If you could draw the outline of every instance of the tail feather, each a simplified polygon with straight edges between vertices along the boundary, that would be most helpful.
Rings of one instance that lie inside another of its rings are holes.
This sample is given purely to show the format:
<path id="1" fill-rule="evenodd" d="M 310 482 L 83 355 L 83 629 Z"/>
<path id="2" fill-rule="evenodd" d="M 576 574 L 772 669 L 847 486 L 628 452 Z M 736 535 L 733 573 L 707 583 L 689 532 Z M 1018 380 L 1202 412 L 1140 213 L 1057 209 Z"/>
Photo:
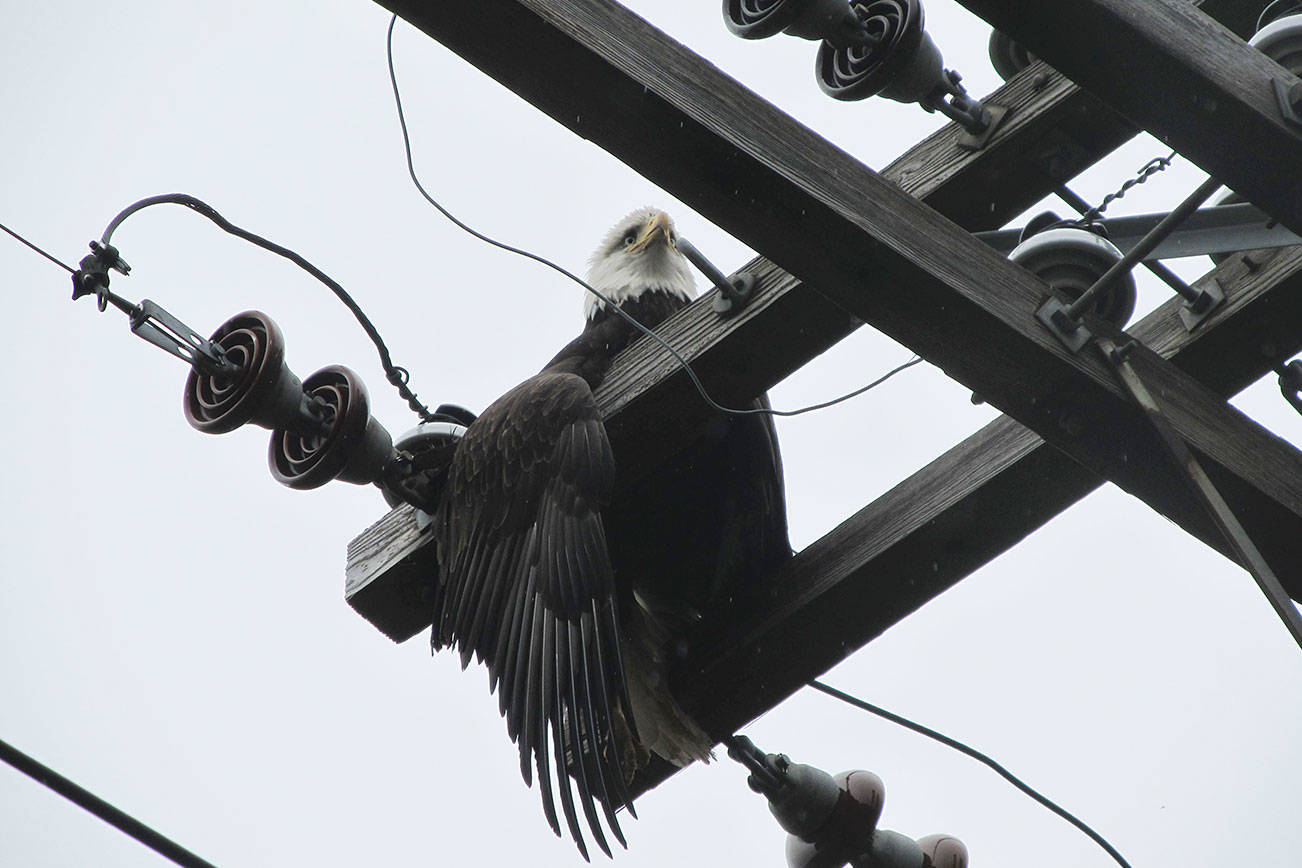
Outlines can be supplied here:
<path id="1" fill-rule="evenodd" d="M 685 766 L 696 760 L 708 763 L 712 758 L 713 739 L 684 711 L 668 689 L 666 656 L 675 645 L 675 636 L 681 636 L 681 631 L 668 624 L 661 611 L 639 595 L 634 606 L 635 612 L 624 638 L 624 673 L 638 738 L 644 748 L 679 767 Z M 692 616 L 684 616 L 680 615 L 680 620 L 693 620 Z"/>

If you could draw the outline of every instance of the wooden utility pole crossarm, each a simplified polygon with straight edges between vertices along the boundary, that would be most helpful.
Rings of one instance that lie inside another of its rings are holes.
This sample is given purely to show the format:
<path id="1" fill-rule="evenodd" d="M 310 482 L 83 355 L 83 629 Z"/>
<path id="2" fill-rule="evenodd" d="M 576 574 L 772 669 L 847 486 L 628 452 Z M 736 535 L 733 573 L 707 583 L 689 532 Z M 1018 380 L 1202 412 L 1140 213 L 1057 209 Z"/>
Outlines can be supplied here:
<path id="1" fill-rule="evenodd" d="M 1286 119 L 1276 95 L 1277 82 L 1287 92 L 1298 86 L 1298 79 L 1244 43 L 1196 8 L 1180 0 L 1072 0 L 1066 3 L 1029 0 L 960 0 L 967 7 L 1124 114 L 1297 232 L 1302 223 L 1302 125 Z M 1302 114 L 1301 98 L 1294 109 Z"/>
<path id="2" fill-rule="evenodd" d="M 1199 507 L 1171 477 L 1145 420 L 1092 354 L 1070 355 L 1031 316 L 1047 288 L 935 212 L 787 117 L 617 5 L 597 0 L 489 0 L 428 4 L 396 0 L 387 4 L 567 125 L 601 145 L 772 259 L 754 263 L 762 290 L 755 304 L 726 325 L 699 303 L 664 325 L 663 335 L 690 357 L 714 395 L 727 404 L 760 392 L 854 328 L 851 313 L 910 347 L 1049 442 L 1053 449 L 1009 419 L 996 422 L 798 556 L 780 607 L 753 616 L 732 652 L 696 657 L 685 672 L 694 710 L 716 731 L 739 714 L 752 715 L 785 697 L 769 690 L 730 697 L 725 681 L 738 652 L 763 656 L 774 635 L 790 636 L 814 622 L 833 644 L 793 658 L 773 689 L 788 692 L 853 649 L 1109 477 L 1212 545 L 1218 537 Z M 1162 398 L 1180 435 L 1194 447 L 1263 547 L 1295 551 L 1302 536 L 1302 457 L 1171 364 L 1141 352 L 1137 364 Z M 642 474 L 682 442 L 682 419 L 702 418 L 703 405 L 663 352 L 642 341 L 621 356 L 599 396 L 623 474 Z M 965 178 L 978 178 L 983 158 L 1014 167 L 1018 147 L 1029 170 L 1008 179 L 1012 191 L 996 202 L 1003 219 L 1062 180 L 1029 158 L 1057 129 L 1038 124 L 1035 112 L 1014 113 L 984 153 L 954 156 L 960 170 L 935 157 L 919 160 L 920 175 L 896 178 L 974 228 L 988 228 L 962 193 Z M 434 569 L 427 541 L 399 511 L 350 545 L 349 590 L 353 603 Z M 1242 311 L 1269 309 L 1269 287 L 1285 277 L 1297 281 L 1295 252 L 1270 278 L 1225 273 L 1232 302 L 1183 344 L 1189 352 L 1218 333 L 1246 336 L 1256 327 Z M 1051 107 L 1073 98 L 1106 120 L 1093 145 L 1105 150 L 1130 132 L 1058 79 L 1036 89 L 1026 73 L 1007 87 L 1050 117 Z M 1226 351 L 1228 372 L 1202 371 L 1224 393 L 1264 366 L 1256 348 Z M 1056 483 L 1051 496 L 1017 502 L 1005 493 L 1046 477 Z M 413 605 L 405 623 L 376 625 L 400 639 L 420 629 L 420 608 Z M 919 582 L 920 547 L 932 547 L 938 582 Z M 1290 336 L 1302 332 L 1302 310 L 1286 303 L 1280 320 Z M 856 597 L 856 611 L 880 594 L 880 615 L 849 618 L 846 594 Z M 1067 164 L 1080 168 L 1102 152 L 1067 147 Z M 1277 566 L 1289 587 L 1301 587 L 1296 559 Z M 1144 322 L 1171 338 L 1167 309 Z M 746 350 L 761 335 L 768 350 L 762 357 Z"/>
<path id="3" fill-rule="evenodd" d="M 1004 551 L 1102 484 L 1101 479 L 1008 417 L 1001 417 L 912 475 L 800 553 L 782 572 L 780 596 L 743 620 L 747 626 L 737 635 L 724 635 L 686 662 L 679 681 L 693 708 L 714 731 L 731 732 L 848 655 L 923 604 Z M 1227 303 L 1209 328 L 1191 333 L 1176 327 L 1179 300 L 1169 301 L 1132 330 L 1134 335 L 1179 367 L 1213 382 L 1222 394 L 1231 395 L 1266 371 L 1269 363 L 1254 347 L 1244 349 L 1249 337 L 1275 343 L 1275 350 L 1291 354 L 1302 348 L 1302 247 L 1251 254 L 1250 267 L 1238 258 L 1226 262 L 1195 285 L 1216 281 L 1227 290 Z M 1293 597 L 1302 597 L 1302 534 L 1263 535 L 1268 557 L 1287 575 Z M 1224 552 L 1229 546 L 1214 534 L 1204 540 Z M 756 669 L 766 672 L 761 685 L 743 676 Z"/>
<path id="4" fill-rule="evenodd" d="M 1165 467 L 1127 459 L 1153 449 L 1152 434 L 1100 361 L 1066 352 L 1030 315 L 1047 292 L 1042 284 L 950 223 L 622 8 L 599 0 L 531 0 L 518 4 L 499 1 L 491 4 L 439 3 L 408 10 L 420 27 L 437 34 L 559 118 L 606 117 L 614 122 L 585 132 L 735 234 L 816 287 L 832 301 L 908 346 L 1082 463 L 1113 480 L 1202 537 L 1211 534 L 1206 517 L 1184 491 L 1170 486 Z M 1297 515 L 1302 499 L 1293 471 L 1297 454 L 1172 370 L 1154 372 L 1169 388 L 1177 428 L 1216 472 L 1239 478 L 1285 515 Z M 621 404 L 616 376 L 603 388 L 604 406 L 620 410 L 610 421 L 617 443 L 622 425 L 635 421 L 647 445 L 661 439 L 647 421 L 668 414 L 664 400 L 638 413 L 636 395 L 645 394 L 647 369 L 641 369 L 631 398 Z M 1272 471 L 1227 445 L 1230 434 L 1259 454 L 1277 457 Z M 515 8 L 504 37 L 493 16 Z M 549 78 L 549 72 L 562 78 L 564 91 L 535 84 Z M 727 400 L 728 371 L 711 384 Z M 626 457 L 642 451 L 620 449 L 621 466 L 634 471 Z M 1081 419 L 1080 425 L 1061 425 L 1067 416 Z M 665 329 L 676 340 L 677 320 Z"/>

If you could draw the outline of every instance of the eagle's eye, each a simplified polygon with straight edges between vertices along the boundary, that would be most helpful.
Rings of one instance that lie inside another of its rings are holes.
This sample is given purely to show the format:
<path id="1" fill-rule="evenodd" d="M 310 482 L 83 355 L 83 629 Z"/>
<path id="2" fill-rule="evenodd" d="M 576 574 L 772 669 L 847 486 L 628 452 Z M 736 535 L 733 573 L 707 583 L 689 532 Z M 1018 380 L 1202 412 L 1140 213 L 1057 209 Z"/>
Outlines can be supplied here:
<path id="1" fill-rule="evenodd" d="M 631 247 L 636 241 L 638 236 L 636 230 L 631 230 L 623 236 L 622 243 L 624 247 Z"/>

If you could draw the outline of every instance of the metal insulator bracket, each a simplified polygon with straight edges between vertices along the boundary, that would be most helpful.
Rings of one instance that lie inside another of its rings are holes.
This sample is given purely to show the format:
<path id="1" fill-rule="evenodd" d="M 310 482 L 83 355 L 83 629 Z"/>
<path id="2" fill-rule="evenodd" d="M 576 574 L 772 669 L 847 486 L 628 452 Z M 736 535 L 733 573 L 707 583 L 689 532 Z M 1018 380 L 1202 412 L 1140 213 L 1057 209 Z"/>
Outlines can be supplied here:
<path id="1" fill-rule="evenodd" d="M 1226 301 L 1224 291 L 1217 279 L 1212 278 L 1196 289 L 1189 287 L 1192 296 L 1185 296 L 1185 300 L 1178 312 L 1180 318 L 1187 331 L 1191 332 Z"/>
<path id="2" fill-rule="evenodd" d="M 731 278 L 727 277 L 716 267 L 686 238 L 679 236 L 674 243 L 676 247 L 702 274 L 706 276 L 718 291 L 713 303 L 713 309 L 722 317 L 731 317 L 743 308 L 753 296 L 755 280 L 748 272 L 741 272 Z"/>
<path id="3" fill-rule="evenodd" d="M 139 337 L 184 361 L 201 374 L 208 376 L 220 376 L 233 374 L 241 368 L 230 360 L 222 347 L 200 335 L 156 303 L 146 299 L 134 307 L 129 313 L 131 331 Z"/>
<path id="4" fill-rule="evenodd" d="M 1069 305 L 1051 295 L 1037 310 L 1034 316 L 1073 353 L 1078 352 L 1088 343 L 1093 336 L 1086 326 L 1070 313 Z"/>

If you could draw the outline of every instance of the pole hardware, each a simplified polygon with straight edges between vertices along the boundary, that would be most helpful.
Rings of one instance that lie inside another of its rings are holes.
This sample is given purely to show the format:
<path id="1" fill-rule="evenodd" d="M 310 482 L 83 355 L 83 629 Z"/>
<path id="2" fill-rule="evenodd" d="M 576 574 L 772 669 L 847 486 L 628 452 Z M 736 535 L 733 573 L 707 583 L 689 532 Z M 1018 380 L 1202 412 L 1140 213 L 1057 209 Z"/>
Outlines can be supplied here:
<path id="1" fill-rule="evenodd" d="M 1282 67 L 1296 76 L 1302 73 L 1302 16 L 1294 3 L 1292 7 L 1272 3 L 1264 10 L 1259 18 L 1259 29 L 1248 42 Z M 1282 118 L 1296 128 L 1302 129 L 1302 83 L 1284 81 L 1275 77 L 1272 81 L 1273 90 Z"/>
<path id="2" fill-rule="evenodd" d="M 1134 265 L 1141 261 L 1221 186 L 1215 178 L 1209 178 L 1167 215 L 1093 283 L 1085 292 L 1068 305 L 1056 298 L 1050 297 L 1036 312 L 1036 318 L 1050 330 L 1071 352 L 1077 352 L 1088 342 L 1089 334 L 1080 321 L 1081 314 L 1119 279 L 1132 279 L 1129 274 Z"/>
<path id="3" fill-rule="evenodd" d="M 884 806 L 885 789 L 882 780 L 870 771 L 852 770 L 834 776 L 810 765 L 792 763 L 786 755 L 762 753 L 746 736 L 735 735 L 726 740 L 728 755 L 751 771 L 747 781 L 751 789 L 767 798 L 771 812 L 788 835 L 786 847 L 787 864 L 793 868 L 837 868 L 848 865 L 858 868 L 967 868 L 967 848 L 953 836 L 938 834 L 915 840 L 897 832 L 876 828 Z"/>
<path id="4" fill-rule="evenodd" d="M 674 241 L 675 246 L 713 285 L 719 291 L 713 302 L 713 310 L 722 317 L 731 317 L 741 310 L 752 298 L 755 285 L 754 277 L 748 272 L 740 272 L 729 279 L 705 257 L 695 245 L 681 235 Z"/>
<path id="5" fill-rule="evenodd" d="M 1302 648 L 1302 616 L 1253 541 L 1208 476 L 1189 446 L 1170 423 L 1156 398 L 1135 369 L 1131 357 L 1137 346 L 1133 338 L 1120 346 L 1108 337 L 1097 337 L 1097 346 L 1105 361 L 1113 370 L 1132 400 L 1141 408 L 1174 464 L 1229 545 L 1240 565 L 1250 573 L 1296 643 Z M 1286 367 L 1281 373 L 1281 389 L 1287 372 L 1292 383 L 1302 386 L 1302 364 L 1294 362 L 1299 367 L 1292 373 Z M 1290 401 L 1302 413 L 1302 407 L 1293 401 L 1296 397 L 1296 389 Z"/>
<path id="6" fill-rule="evenodd" d="M 765 38 L 780 32 L 810 40 L 821 40 L 816 60 L 816 74 L 821 90 L 837 100 L 855 101 L 878 95 L 898 102 L 919 104 L 925 111 L 943 113 L 966 131 L 955 143 L 965 150 L 981 150 L 1008 112 L 1005 106 L 984 103 L 968 95 L 958 72 L 944 69 L 942 55 L 924 28 L 924 12 L 919 0 L 757 0 L 723 0 L 724 21 L 733 33 L 747 39 Z"/>
<path id="7" fill-rule="evenodd" d="M 77 270 L 72 274 L 73 300 L 89 295 L 95 295 L 99 311 L 104 312 L 110 304 L 127 315 L 132 333 L 187 363 L 195 371 L 212 376 L 234 376 L 240 368 L 228 358 L 221 347 L 204 338 L 160 305 L 147 299 L 135 305 L 110 290 L 110 270 L 126 276 L 130 273 L 130 268 L 113 245 L 90 241 L 91 253 L 82 259 Z"/>
<path id="8" fill-rule="evenodd" d="M 1155 258 L 1144 260 L 1144 266 L 1185 300 L 1178 313 L 1187 331 L 1191 331 L 1225 301 L 1224 289 L 1216 278 L 1212 278 L 1201 287 L 1195 289 Z M 1086 218 L 1093 211 L 1086 201 L 1065 185 L 1056 190 L 1056 195 Z M 1103 228 L 1105 237 L 1111 238 L 1109 221 L 1096 218 L 1091 223 Z M 1133 244 L 1123 244 L 1112 238 L 1118 249 L 1124 250 Z M 1270 221 L 1263 213 L 1249 206 L 1264 221 Z M 1217 209 L 1209 208 L 1196 212 L 1200 215 Z M 1178 234 L 1182 229 L 1175 229 L 1172 234 Z"/>
<path id="9" fill-rule="evenodd" d="M 227 433 L 250 422 L 273 431 L 267 459 L 274 479 L 291 488 L 311 490 L 337 478 L 357 485 L 376 483 L 391 506 L 404 501 L 427 513 L 434 510 L 457 442 L 475 416 L 463 408 L 443 404 L 427 423 L 406 436 L 397 450 L 388 432 L 369 412 L 369 396 L 359 376 L 345 366 L 327 366 L 301 381 L 284 363 L 285 343 L 279 327 L 266 315 L 252 310 L 233 317 L 206 339 L 152 300 L 134 304 L 109 289 L 110 270 L 126 275 L 131 271 L 115 247 L 106 242 L 91 242 L 91 252 L 72 275 L 74 300 L 93 294 L 102 312 L 111 304 L 129 317 L 131 332 L 191 366 L 182 404 L 188 422 L 199 431 L 215 434 Z"/>

